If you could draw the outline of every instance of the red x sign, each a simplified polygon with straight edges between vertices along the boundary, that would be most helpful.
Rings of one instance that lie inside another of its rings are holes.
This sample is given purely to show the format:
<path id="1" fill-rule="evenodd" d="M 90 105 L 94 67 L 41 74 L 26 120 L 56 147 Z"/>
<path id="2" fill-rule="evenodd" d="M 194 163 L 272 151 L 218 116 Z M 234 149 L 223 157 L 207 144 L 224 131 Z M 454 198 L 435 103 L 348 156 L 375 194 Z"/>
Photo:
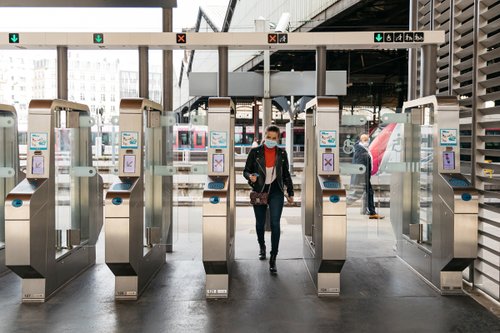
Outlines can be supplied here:
<path id="1" fill-rule="evenodd" d="M 268 34 L 268 43 L 277 43 L 278 41 L 278 35 L 276 34 Z"/>
<path id="2" fill-rule="evenodd" d="M 176 42 L 179 44 L 185 44 L 187 40 L 187 37 L 185 33 L 180 33 L 176 34 Z"/>

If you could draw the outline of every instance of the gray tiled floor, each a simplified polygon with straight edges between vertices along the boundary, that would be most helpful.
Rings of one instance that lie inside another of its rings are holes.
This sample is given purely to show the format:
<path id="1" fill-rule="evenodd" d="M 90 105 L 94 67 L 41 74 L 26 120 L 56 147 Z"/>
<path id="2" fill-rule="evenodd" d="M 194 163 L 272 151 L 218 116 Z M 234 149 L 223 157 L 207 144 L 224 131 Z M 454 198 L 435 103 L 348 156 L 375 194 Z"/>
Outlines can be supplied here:
<path id="1" fill-rule="evenodd" d="M 285 208 L 277 276 L 269 276 L 267 262 L 255 260 L 257 247 L 251 208 L 238 207 L 237 244 L 236 260 L 230 284 L 230 297 L 226 300 L 204 300 L 204 273 L 201 261 L 201 223 L 197 208 L 176 208 L 179 221 L 176 234 L 175 253 L 167 255 L 167 262 L 138 302 L 115 302 L 113 298 L 113 275 L 103 262 L 102 241 L 98 246 L 98 264 L 84 273 L 44 304 L 20 304 L 20 279 L 12 273 L 0 278 L 0 332 L 335 332 L 500 332 L 500 320 L 466 296 L 439 296 L 394 255 L 392 231 L 388 220 L 371 221 L 362 216 L 349 220 L 348 260 L 343 268 L 341 297 L 331 299 L 318 298 L 301 258 L 302 254 L 299 208 Z"/>

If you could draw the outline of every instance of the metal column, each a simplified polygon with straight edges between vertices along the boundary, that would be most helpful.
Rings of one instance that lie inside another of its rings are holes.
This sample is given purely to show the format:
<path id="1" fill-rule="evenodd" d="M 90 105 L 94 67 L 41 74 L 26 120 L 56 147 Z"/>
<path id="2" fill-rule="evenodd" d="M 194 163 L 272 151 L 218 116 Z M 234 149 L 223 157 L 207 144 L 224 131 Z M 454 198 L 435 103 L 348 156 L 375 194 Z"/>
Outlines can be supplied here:
<path id="1" fill-rule="evenodd" d="M 436 80 L 437 56 L 437 45 L 423 45 L 421 51 L 421 60 L 420 97 L 430 96 L 436 94 L 436 87 L 437 89 Z"/>
<path id="2" fill-rule="evenodd" d="M 148 55 L 149 49 L 146 47 L 140 46 L 138 50 L 139 54 L 139 97 L 144 98 L 149 98 L 149 59 Z"/>
<path id="3" fill-rule="evenodd" d="M 326 46 L 318 46 L 316 50 L 316 96 L 325 96 L 326 94 L 326 54 Z"/>
<path id="4" fill-rule="evenodd" d="M 228 97 L 228 47 L 219 47 L 218 50 L 218 97 Z"/>
<path id="5" fill-rule="evenodd" d="M 59 99 L 68 100 L 68 47 L 58 46 L 57 49 L 57 98 Z"/>
<path id="6" fill-rule="evenodd" d="M 408 51 L 408 84 L 407 99 L 410 100 L 417 98 L 417 63 L 418 49 L 410 48 Z M 410 0 L 409 26 L 409 30 L 413 31 L 417 30 L 418 18 L 418 0 Z"/>

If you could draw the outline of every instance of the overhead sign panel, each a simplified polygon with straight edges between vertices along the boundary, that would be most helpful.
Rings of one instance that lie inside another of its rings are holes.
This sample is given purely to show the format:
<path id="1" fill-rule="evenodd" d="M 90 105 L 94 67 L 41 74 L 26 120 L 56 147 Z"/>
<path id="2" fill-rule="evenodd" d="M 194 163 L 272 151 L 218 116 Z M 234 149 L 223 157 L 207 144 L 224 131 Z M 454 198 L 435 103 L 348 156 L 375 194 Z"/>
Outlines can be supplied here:
<path id="1" fill-rule="evenodd" d="M 64 46 L 75 49 L 135 49 L 139 46 L 144 46 L 153 49 L 171 50 L 175 49 L 206 50 L 215 50 L 224 45 L 233 50 L 315 50 L 318 45 L 324 45 L 329 50 L 355 49 L 406 48 L 418 48 L 424 45 L 439 45 L 445 42 L 444 31 L 432 31 L 416 32 L 316 32 L 302 33 L 231 32 L 223 33 L 184 33 L 166 32 L 136 33 L 116 32 L 103 34 L 97 33 L 74 32 L 70 33 L 60 32 L 23 32 L 22 41 L 18 34 L 0 32 L 0 49 L 22 48 L 27 49 L 54 49 L 58 46 Z"/>

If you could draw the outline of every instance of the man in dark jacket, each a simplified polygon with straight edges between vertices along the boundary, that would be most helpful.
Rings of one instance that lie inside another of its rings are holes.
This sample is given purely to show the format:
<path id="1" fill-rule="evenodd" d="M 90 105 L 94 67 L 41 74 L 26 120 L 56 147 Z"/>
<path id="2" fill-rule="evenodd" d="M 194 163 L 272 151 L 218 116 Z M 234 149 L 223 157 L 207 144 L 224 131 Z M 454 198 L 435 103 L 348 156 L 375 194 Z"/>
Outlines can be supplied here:
<path id="1" fill-rule="evenodd" d="M 383 219 L 385 216 L 378 215 L 375 210 L 374 199 L 374 192 L 371 183 L 372 161 L 372 157 L 369 150 L 369 136 L 366 134 L 362 134 L 359 141 L 354 146 L 354 153 L 352 163 L 364 165 L 366 168 L 366 172 L 362 174 L 353 175 L 351 179 L 351 188 L 356 192 L 361 189 L 364 193 L 364 207 L 366 207 L 366 213 L 370 219 Z M 347 200 L 353 202 L 352 194 L 350 199 Z"/>

